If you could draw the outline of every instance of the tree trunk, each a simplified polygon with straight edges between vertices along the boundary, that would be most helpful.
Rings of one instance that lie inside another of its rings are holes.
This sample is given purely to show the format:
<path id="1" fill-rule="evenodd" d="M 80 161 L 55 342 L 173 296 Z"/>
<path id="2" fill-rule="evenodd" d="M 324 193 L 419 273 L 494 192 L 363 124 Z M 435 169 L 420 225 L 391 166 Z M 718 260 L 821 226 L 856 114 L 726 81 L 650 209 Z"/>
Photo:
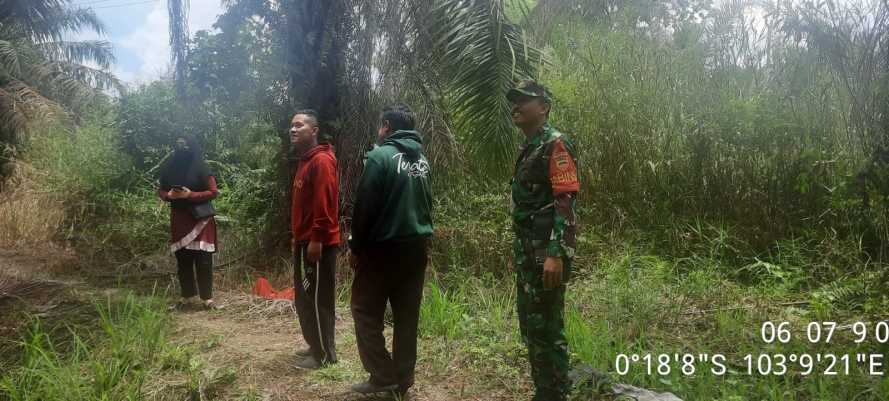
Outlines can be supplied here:
<path id="1" fill-rule="evenodd" d="M 289 113 L 282 117 L 281 150 L 277 172 L 278 198 L 275 202 L 276 212 L 270 215 L 271 236 L 280 240 L 269 243 L 280 244 L 281 239 L 289 241 L 290 191 L 293 174 L 297 167 L 297 159 L 291 148 L 287 131 L 292 113 L 299 109 L 312 109 L 318 112 L 321 136 L 320 141 L 333 144 L 339 162 L 341 185 L 341 223 L 350 211 L 352 193 L 360 172 L 363 145 L 370 139 L 368 122 L 370 83 L 370 61 L 372 46 L 366 46 L 366 42 L 373 43 L 369 35 L 362 35 L 357 31 L 361 28 L 353 21 L 355 13 L 362 7 L 343 0 L 285 0 L 282 5 L 286 18 Z M 362 40 L 362 45 L 354 46 L 353 37 Z"/>

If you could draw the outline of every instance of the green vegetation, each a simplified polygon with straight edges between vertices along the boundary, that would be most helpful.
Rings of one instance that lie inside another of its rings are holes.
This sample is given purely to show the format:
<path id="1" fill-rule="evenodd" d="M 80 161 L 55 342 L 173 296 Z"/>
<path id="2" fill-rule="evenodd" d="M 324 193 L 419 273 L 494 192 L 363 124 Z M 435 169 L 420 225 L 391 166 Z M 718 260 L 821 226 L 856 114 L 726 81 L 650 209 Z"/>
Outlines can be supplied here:
<path id="1" fill-rule="evenodd" d="M 877 0 L 808 2 L 686 1 L 474 1 L 418 0 L 341 2 L 240 0 L 228 2 L 215 31 L 177 39 L 176 80 L 161 80 L 86 104 L 53 101 L 75 119 L 45 118 L 0 139 L 15 144 L 19 166 L 0 188 L 0 246 L 71 245 L 82 259 L 80 275 L 166 270 L 167 209 L 154 195 L 155 172 L 178 134 L 198 136 L 222 189 L 217 204 L 225 260 L 240 260 L 221 273 L 226 289 L 244 289 L 256 269 L 288 281 L 287 193 L 290 164 L 284 128 L 294 108 L 319 108 L 328 140 L 336 145 L 341 168 L 343 225 L 347 228 L 354 186 L 382 104 L 402 100 L 417 110 L 434 173 L 436 233 L 427 288 L 422 307 L 420 365 L 426 380 L 461 383 L 447 389 L 456 397 L 523 399 L 528 393 L 528 368 L 515 317 L 507 177 L 519 135 L 511 130 L 504 89 L 516 77 L 535 76 L 552 89 L 555 100 L 552 122 L 577 142 L 583 186 L 579 200 L 581 229 L 565 317 L 573 360 L 609 374 L 612 380 L 674 393 L 687 400 L 889 400 L 889 382 L 855 364 L 850 374 L 804 376 L 797 367 L 782 375 L 746 374 L 745 355 L 886 353 L 887 347 L 870 340 L 857 345 L 848 324 L 885 320 L 889 195 L 889 102 L 889 5 Z M 73 330 L 73 341 L 63 347 L 36 321 L 23 342 L 20 366 L 3 376 L 1 399 L 153 399 L 175 394 L 200 399 L 237 380 L 233 370 L 205 367 L 193 354 L 211 351 L 221 339 L 186 345 L 169 342 L 169 319 L 156 298 L 132 298 L 100 304 L 100 327 Z M 641 363 L 618 375 L 617 355 L 725 354 L 728 374 L 720 376 L 701 370 L 686 377 L 675 363 L 668 375 L 648 374 Z M 334 386 L 363 377 L 357 359 L 312 374 L 312 379 Z M 833 321 L 844 327 L 830 343 L 809 344 L 805 337 L 807 323 Z M 792 338 L 788 343 L 765 344 L 759 331 L 765 321 L 790 322 Z M 7 38 L 0 28 L 0 91 L 12 82 Z M 147 388 L 147 379 L 159 374 L 173 387 Z M 262 399 L 262 389 L 251 387 L 237 394 L 244 399 Z M 349 280 L 343 280 L 338 299 L 347 305 Z M 34 49 L 33 38 L 12 44 L 17 49 Z M 173 2 L 176 15 L 187 15 L 185 2 Z M 87 13 L 78 27 L 98 27 Z M 0 168 L 13 152 L 0 148 Z M 4 127 L 13 121 L 0 109 Z"/>
<path id="2" fill-rule="evenodd" d="M 120 86 L 119 81 L 108 71 L 114 59 L 110 44 L 105 41 L 83 41 L 71 40 L 66 33 L 87 30 L 102 34 L 105 28 L 91 9 L 73 8 L 65 0 L 11 0 L 0 5 L 0 92 L 0 155 L 0 164 L 11 156 L 6 149 L 14 151 L 19 141 L 35 131 L 46 120 L 67 120 L 69 111 L 80 113 L 87 112 L 102 90 Z"/>
<path id="3" fill-rule="evenodd" d="M 32 400 L 66 400 L 75 399 L 130 400 L 143 399 L 153 378 L 167 370 L 187 371 L 193 368 L 189 353 L 168 344 L 169 318 L 161 299 L 140 299 L 132 295 L 116 300 L 108 299 L 96 305 L 98 313 L 98 330 L 83 332 L 71 328 L 69 344 L 59 344 L 53 340 L 39 319 L 35 319 L 22 344 L 23 353 L 20 367 L 4 374 L 0 382 L 0 395 L 11 401 Z"/>
<path id="4" fill-rule="evenodd" d="M 839 363 L 837 376 L 825 375 L 829 362 L 816 363 L 809 377 L 799 373 L 807 370 L 787 362 L 788 374 L 768 374 L 779 370 L 777 365 L 760 369 L 756 359 L 768 354 L 770 363 L 777 364 L 775 355 L 830 354 L 885 354 L 887 347 L 872 340 L 857 345 L 849 328 L 837 329 L 830 343 L 810 343 L 805 332 L 809 322 L 835 321 L 838 325 L 867 319 L 865 314 L 820 303 L 824 292 L 807 293 L 782 286 L 778 276 L 754 285 L 740 285 L 726 275 L 718 259 L 699 259 L 692 270 L 685 272 L 682 264 L 655 256 L 644 246 L 623 245 L 599 250 L 596 267 L 577 276 L 570 285 L 566 311 L 567 331 L 573 361 L 610 374 L 612 380 L 675 393 L 683 399 L 742 400 L 750 399 L 779 400 L 847 400 L 851 392 L 861 399 L 880 400 L 888 398 L 886 379 L 868 374 L 866 365 L 853 363 L 847 375 Z M 508 277 L 467 279 L 465 275 L 445 276 L 455 279 L 445 292 L 434 281 L 428 285 L 421 313 L 422 352 L 433 376 L 447 377 L 450 369 L 465 369 L 464 375 L 478 377 L 465 392 L 476 395 L 503 390 L 504 383 L 525 382 L 528 367 L 518 333 L 513 304 L 515 290 Z M 682 374 L 682 364 L 671 362 L 669 374 L 658 374 L 658 355 L 724 355 L 725 375 L 711 374 L 714 364 L 696 362 L 694 374 Z M 765 321 L 789 322 L 791 341 L 766 344 L 759 331 Z M 643 361 L 630 364 L 625 375 L 617 375 L 617 355 L 653 356 L 651 374 Z M 577 400 L 586 400 L 597 392 L 578 391 Z M 522 387 L 512 389 L 514 398 L 522 398 Z M 748 368 L 746 354 L 753 358 Z"/>

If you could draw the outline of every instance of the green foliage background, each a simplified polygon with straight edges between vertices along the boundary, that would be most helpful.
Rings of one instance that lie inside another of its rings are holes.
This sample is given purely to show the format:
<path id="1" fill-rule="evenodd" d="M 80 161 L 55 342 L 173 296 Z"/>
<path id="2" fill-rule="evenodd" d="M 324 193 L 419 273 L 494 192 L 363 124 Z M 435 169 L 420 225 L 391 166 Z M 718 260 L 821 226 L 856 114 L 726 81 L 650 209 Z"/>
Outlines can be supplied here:
<path id="1" fill-rule="evenodd" d="M 444 370 L 453 362 L 496 377 L 516 377 L 522 358 L 512 310 L 508 176 L 519 133 L 511 129 L 501 92 L 511 79 L 531 74 L 550 87 L 555 97 L 552 123 L 576 141 L 583 184 L 580 199 L 581 232 L 566 320 L 574 358 L 607 371 L 616 352 L 725 352 L 735 356 L 762 351 L 764 345 L 751 334 L 763 320 L 779 318 L 791 321 L 886 319 L 888 187 L 889 11 L 885 2 L 870 0 L 813 3 L 723 1 L 576 1 L 418 1 L 362 2 L 353 9 L 379 18 L 375 23 L 349 25 L 349 17 L 336 22 L 367 36 L 322 37 L 355 45 L 327 48 L 344 52 L 337 65 L 333 102 L 340 114 L 323 122 L 341 160 L 343 227 L 348 228 L 352 181 L 360 171 L 361 153 L 371 141 L 378 106 L 395 100 L 415 107 L 434 171 L 435 205 L 434 276 L 423 305 L 422 335 L 434 341 L 431 363 Z M 154 196 L 156 171 L 178 134 L 199 137 L 222 190 L 217 202 L 224 239 L 259 263 L 287 254 L 288 149 L 285 128 L 294 107 L 316 107 L 310 85 L 292 81 L 293 44 L 285 41 L 287 15 L 261 0 L 230 1 L 214 32 L 199 32 L 189 43 L 184 88 L 166 79 L 128 90 L 115 99 L 97 101 L 74 130 L 49 128 L 22 142 L 29 161 L 46 173 L 45 189 L 69 194 L 69 221 L 60 237 L 98 255 L 113 246 L 120 262 L 163 251 L 166 239 L 166 208 Z M 847 399 L 850 388 L 863 399 L 886 399 L 887 381 L 862 375 L 836 378 L 757 377 L 747 381 L 711 377 L 654 376 L 635 374 L 621 380 L 675 392 L 690 399 Z M 769 352 L 880 352 L 880 344 L 853 345 L 847 337 L 837 344 L 811 347 L 800 341 L 768 348 Z"/>

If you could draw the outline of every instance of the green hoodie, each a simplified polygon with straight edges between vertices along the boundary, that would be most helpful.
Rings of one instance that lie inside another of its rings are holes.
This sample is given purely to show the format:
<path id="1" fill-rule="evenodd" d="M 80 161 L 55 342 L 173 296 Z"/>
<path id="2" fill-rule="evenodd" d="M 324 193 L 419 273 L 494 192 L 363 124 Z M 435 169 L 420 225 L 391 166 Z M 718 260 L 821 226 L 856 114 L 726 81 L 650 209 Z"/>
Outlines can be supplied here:
<path id="1" fill-rule="evenodd" d="M 429 180 L 430 166 L 422 151 L 422 140 L 417 131 L 399 130 L 389 135 L 382 144 L 368 153 L 355 201 L 351 229 L 350 248 L 354 251 L 385 241 L 404 241 L 431 236 L 433 231 L 432 224 L 432 199 Z"/>

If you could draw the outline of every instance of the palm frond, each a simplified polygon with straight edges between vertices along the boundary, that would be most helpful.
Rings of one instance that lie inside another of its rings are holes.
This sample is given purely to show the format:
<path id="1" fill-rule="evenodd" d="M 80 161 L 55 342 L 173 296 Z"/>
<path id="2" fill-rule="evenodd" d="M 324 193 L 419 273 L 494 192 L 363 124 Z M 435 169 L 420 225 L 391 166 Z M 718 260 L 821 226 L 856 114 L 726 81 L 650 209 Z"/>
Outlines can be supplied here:
<path id="1" fill-rule="evenodd" d="M 42 16 L 38 23 L 32 24 L 26 32 L 34 42 L 58 41 L 62 41 L 66 33 L 71 33 L 85 30 L 89 30 L 101 35 L 105 34 L 105 29 L 104 25 L 92 9 L 84 8 L 74 8 L 58 7 Z"/>
<path id="2" fill-rule="evenodd" d="M 0 275 L 0 301 L 4 301 L 11 298 L 16 299 L 26 299 L 55 293 L 65 285 L 62 282 L 54 281 L 26 279 L 7 275 Z"/>
<path id="3" fill-rule="evenodd" d="M 79 42 L 63 40 L 64 36 L 87 28 L 100 33 L 104 32 L 103 26 L 92 10 L 79 8 L 67 8 L 67 1 L 57 0 L 0 0 L 0 141 L 15 143 L 19 138 L 28 133 L 35 122 L 46 120 L 57 120 L 70 121 L 70 110 L 85 104 L 101 94 L 101 90 L 112 88 L 122 89 L 122 84 L 107 70 L 114 58 L 109 43 L 100 40 Z"/>
<path id="4" fill-rule="evenodd" d="M 32 122 L 44 119 L 67 119 L 67 114 L 62 106 L 42 94 L 33 87 L 22 82 L 14 79 L 0 87 L 0 130 L 11 136 L 14 144 L 17 136 L 27 132 L 31 127 Z"/>
<path id="5" fill-rule="evenodd" d="M 102 69 L 98 69 L 81 64 L 70 62 L 58 62 L 58 67 L 64 75 L 84 85 L 91 91 L 113 89 L 120 91 L 124 90 L 122 82 L 109 71 Z"/>
<path id="6" fill-rule="evenodd" d="M 810 6 L 775 1 L 772 7 L 777 15 L 781 30 L 797 43 L 817 51 L 835 72 L 835 78 L 841 83 L 852 102 L 853 121 L 861 141 L 866 147 L 872 148 L 881 143 L 889 142 L 889 136 L 882 127 L 889 125 L 889 119 L 882 109 L 882 102 L 877 99 L 878 93 L 872 89 L 873 83 L 885 78 L 889 69 L 889 2 L 881 0 L 864 0 L 839 6 L 838 0 L 826 0 Z"/>
<path id="7" fill-rule="evenodd" d="M 63 61 L 78 63 L 94 63 L 102 69 L 108 69 L 115 59 L 112 48 L 109 42 L 101 40 L 93 40 L 91 41 L 56 41 L 40 43 L 36 46 L 46 57 L 50 61 Z"/>
<path id="8" fill-rule="evenodd" d="M 532 46 L 528 46 L 521 30 L 507 19 L 502 1 L 493 0 L 475 1 L 445 0 L 438 3 L 429 26 L 437 27 L 433 34 L 441 51 L 437 60 L 444 69 L 447 81 L 446 98 L 454 113 L 459 136 L 475 159 L 482 161 L 496 179 L 509 173 L 503 167 L 510 164 L 520 140 L 510 118 L 510 106 L 504 95 L 517 79 L 532 77 L 535 73 L 535 68 L 543 59 L 542 53 Z"/>
<path id="9" fill-rule="evenodd" d="M 19 75 L 21 72 L 21 58 L 19 52 L 20 46 L 13 42 L 14 41 L 0 39 L 0 68 L 6 73 L 15 76 Z"/>
<path id="10" fill-rule="evenodd" d="M 0 0 L 0 26 L 7 27 L 11 25 L 19 25 L 24 32 L 31 32 L 35 30 L 45 29 L 46 25 L 46 21 L 49 16 L 54 14 L 65 5 L 63 0 Z"/>

